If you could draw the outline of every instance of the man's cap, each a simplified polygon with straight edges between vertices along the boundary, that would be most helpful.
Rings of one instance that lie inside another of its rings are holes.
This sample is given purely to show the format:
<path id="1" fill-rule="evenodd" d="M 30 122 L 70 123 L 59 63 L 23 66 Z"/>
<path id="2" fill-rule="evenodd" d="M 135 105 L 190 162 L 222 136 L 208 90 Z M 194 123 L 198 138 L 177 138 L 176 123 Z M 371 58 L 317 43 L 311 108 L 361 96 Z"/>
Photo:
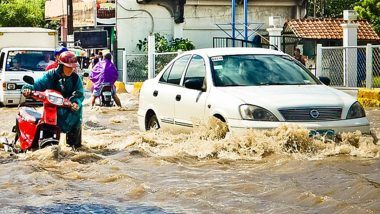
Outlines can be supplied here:
<path id="1" fill-rule="evenodd" d="M 66 51 L 68 51 L 68 49 L 67 48 L 63 46 L 59 46 L 59 47 L 55 49 L 54 54 L 54 56 L 60 55 L 62 53 Z"/>

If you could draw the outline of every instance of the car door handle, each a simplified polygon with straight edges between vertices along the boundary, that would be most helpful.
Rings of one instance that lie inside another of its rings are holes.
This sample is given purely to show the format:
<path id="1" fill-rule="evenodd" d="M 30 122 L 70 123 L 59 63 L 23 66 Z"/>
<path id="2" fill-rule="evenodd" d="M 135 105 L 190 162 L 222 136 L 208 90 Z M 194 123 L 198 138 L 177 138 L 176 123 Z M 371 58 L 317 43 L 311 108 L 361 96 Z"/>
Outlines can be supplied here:
<path id="1" fill-rule="evenodd" d="M 158 91 L 156 89 L 153 93 L 153 95 L 155 98 L 158 94 Z"/>
<path id="2" fill-rule="evenodd" d="M 176 95 L 176 101 L 180 101 L 181 99 L 181 95 L 177 94 L 179 95 Z"/>

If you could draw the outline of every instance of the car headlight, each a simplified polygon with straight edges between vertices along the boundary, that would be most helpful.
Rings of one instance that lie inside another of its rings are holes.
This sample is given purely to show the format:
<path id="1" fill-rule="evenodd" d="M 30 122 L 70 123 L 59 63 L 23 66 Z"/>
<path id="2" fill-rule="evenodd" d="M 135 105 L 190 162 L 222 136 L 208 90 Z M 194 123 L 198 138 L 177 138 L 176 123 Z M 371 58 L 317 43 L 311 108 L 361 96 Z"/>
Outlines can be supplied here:
<path id="1" fill-rule="evenodd" d="M 278 120 L 275 115 L 274 115 L 269 111 L 261 107 L 259 107 L 257 106 L 244 104 L 240 106 L 240 114 L 242 118 L 242 119 L 246 120 L 263 121 L 278 121 Z"/>
<path id="2" fill-rule="evenodd" d="M 7 90 L 15 90 L 16 88 L 16 84 L 14 83 L 7 83 Z"/>
<path id="3" fill-rule="evenodd" d="M 53 95 L 49 95 L 48 98 L 49 102 L 56 105 L 63 105 L 63 99 L 62 97 L 58 97 Z"/>
<path id="4" fill-rule="evenodd" d="M 348 119 L 361 118 L 366 116 L 365 113 L 364 109 L 363 108 L 359 102 L 354 102 L 356 103 L 352 104 L 349 110 L 346 118 Z"/>

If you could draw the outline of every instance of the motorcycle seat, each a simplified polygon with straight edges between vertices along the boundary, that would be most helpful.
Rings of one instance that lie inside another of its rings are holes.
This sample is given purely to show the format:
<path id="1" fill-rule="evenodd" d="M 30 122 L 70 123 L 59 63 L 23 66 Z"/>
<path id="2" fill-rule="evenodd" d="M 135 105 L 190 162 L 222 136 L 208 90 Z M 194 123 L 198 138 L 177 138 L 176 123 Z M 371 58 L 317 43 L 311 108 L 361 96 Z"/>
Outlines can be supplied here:
<path id="1" fill-rule="evenodd" d="M 101 91 L 111 91 L 112 89 L 112 87 L 110 83 L 103 83 L 101 86 Z"/>
<path id="2" fill-rule="evenodd" d="M 29 107 L 21 107 L 19 111 L 20 116 L 26 121 L 29 122 L 34 123 L 38 123 L 41 118 L 42 118 L 42 114 L 37 111 L 33 108 Z"/>

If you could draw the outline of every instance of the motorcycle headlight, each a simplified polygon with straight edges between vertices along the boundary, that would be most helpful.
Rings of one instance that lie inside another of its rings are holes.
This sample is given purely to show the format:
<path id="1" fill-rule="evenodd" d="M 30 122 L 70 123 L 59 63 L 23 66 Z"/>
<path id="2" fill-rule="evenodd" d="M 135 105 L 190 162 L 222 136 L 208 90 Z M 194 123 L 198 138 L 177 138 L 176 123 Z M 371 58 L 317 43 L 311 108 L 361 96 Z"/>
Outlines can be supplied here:
<path id="1" fill-rule="evenodd" d="M 275 115 L 274 115 L 269 111 L 261 107 L 256 106 L 252 105 L 246 105 L 246 104 L 240 106 L 240 114 L 242 118 L 242 119 L 246 120 L 263 121 L 278 121 L 278 120 Z"/>
<path id="2" fill-rule="evenodd" d="M 366 116 L 365 113 L 364 109 L 363 108 L 359 102 L 354 102 L 356 103 L 352 104 L 349 110 L 346 118 L 348 119 L 361 118 Z"/>
<path id="3" fill-rule="evenodd" d="M 63 99 L 62 97 L 58 97 L 53 95 L 49 95 L 48 98 L 49 102 L 56 105 L 63 105 Z"/>

